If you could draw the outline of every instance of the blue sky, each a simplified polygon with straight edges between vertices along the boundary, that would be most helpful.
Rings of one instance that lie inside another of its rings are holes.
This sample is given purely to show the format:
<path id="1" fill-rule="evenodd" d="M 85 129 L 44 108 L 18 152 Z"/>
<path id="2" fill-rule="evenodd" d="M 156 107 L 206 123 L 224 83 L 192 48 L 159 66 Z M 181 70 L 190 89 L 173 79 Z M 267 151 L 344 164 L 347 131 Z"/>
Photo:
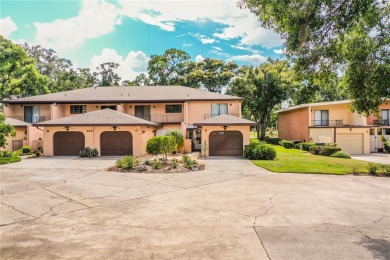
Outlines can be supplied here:
<path id="1" fill-rule="evenodd" d="M 247 10 L 243 10 L 236 7 L 236 1 L 206 1 L 202 0 L 194 1 L 167 1 L 163 0 L 153 1 L 125 0 L 48 0 L 44 1 L 26 0 L 0 0 L 0 34 L 17 43 L 27 42 L 31 44 L 38 44 L 44 47 L 53 49 L 62 57 L 72 60 L 76 66 L 94 68 L 104 62 L 113 61 L 121 64 L 118 72 L 123 79 L 132 79 L 138 74 L 146 71 L 149 57 L 154 54 L 162 54 L 166 49 L 175 48 L 187 51 L 195 62 L 207 57 L 236 61 L 239 65 L 248 64 L 257 65 L 265 61 L 267 57 L 280 58 L 282 54 L 283 42 L 279 35 L 269 30 L 262 28 L 256 17 Z"/>

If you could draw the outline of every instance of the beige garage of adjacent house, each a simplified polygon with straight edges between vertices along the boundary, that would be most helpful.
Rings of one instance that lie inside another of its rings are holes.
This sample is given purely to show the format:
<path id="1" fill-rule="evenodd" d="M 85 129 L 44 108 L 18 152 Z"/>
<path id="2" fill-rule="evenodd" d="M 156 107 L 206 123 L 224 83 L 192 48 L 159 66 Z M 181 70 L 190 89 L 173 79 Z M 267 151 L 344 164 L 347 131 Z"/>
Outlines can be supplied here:
<path id="1" fill-rule="evenodd" d="M 35 126 L 44 127 L 44 145 L 43 150 L 45 156 L 71 156 L 78 155 L 81 149 L 85 147 L 97 148 L 100 155 L 104 156 L 129 155 L 141 156 L 146 154 L 146 144 L 147 140 L 154 136 L 158 124 L 126 114 L 109 109 L 105 109 L 82 114 L 61 118 L 34 124 Z"/>
<path id="2" fill-rule="evenodd" d="M 353 155 L 357 154 L 364 154 L 364 134 L 362 133 L 351 134 L 349 133 L 337 133 L 336 137 L 337 143 L 338 146 L 344 151 L 348 152 L 348 153 Z"/>
<path id="3" fill-rule="evenodd" d="M 241 118 L 229 115 L 222 115 L 214 117 L 193 124 L 202 128 L 202 145 L 203 149 L 202 154 L 206 156 L 242 156 L 243 152 L 244 146 L 249 144 L 250 140 L 250 126 L 255 126 L 256 122 Z"/>

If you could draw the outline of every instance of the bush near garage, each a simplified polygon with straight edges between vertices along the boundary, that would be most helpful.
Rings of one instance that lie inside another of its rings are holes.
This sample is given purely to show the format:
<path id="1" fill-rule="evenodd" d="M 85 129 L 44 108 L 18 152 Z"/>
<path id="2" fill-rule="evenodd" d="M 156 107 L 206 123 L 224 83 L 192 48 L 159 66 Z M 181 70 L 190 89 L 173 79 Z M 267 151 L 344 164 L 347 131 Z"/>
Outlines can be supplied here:
<path id="1" fill-rule="evenodd" d="M 334 153 L 329 156 L 339 158 L 351 159 L 350 153 L 349 155 L 347 152 L 343 151 L 338 151 Z"/>
<path id="2" fill-rule="evenodd" d="M 294 148 L 294 144 L 293 141 L 283 140 L 279 142 L 280 145 L 287 149 L 291 149 Z"/>
<path id="3" fill-rule="evenodd" d="M 308 142 L 304 142 L 299 144 L 300 145 L 300 149 L 306 151 L 310 151 L 310 147 L 315 145 L 315 143 Z"/>
<path id="4" fill-rule="evenodd" d="M 341 148 L 337 147 L 323 146 L 314 145 L 309 148 L 310 151 L 313 155 L 317 155 L 330 156 L 335 153 L 341 151 Z"/>
<path id="5" fill-rule="evenodd" d="M 89 158 L 96 157 L 98 156 L 98 152 L 97 148 L 94 148 L 87 147 L 83 148 L 79 153 L 79 156 L 82 158 Z"/>
<path id="6" fill-rule="evenodd" d="M 157 156 L 161 157 L 165 164 L 167 162 L 168 158 L 168 154 L 172 153 L 172 151 L 175 151 L 177 146 L 176 139 L 174 136 L 157 136 L 148 140 L 147 143 L 146 149 L 147 153 Z"/>
<path id="7" fill-rule="evenodd" d="M 32 152 L 32 148 L 29 146 L 23 146 L 21 149 L 23 153 L 23 154 L 27 154 Z"/>
<path id="8" fill-rule="evenodd" d="M 251 140 L 250 144 L 245 147 L 244 152 L 244 157 L 245 157 L 252 160 L 274 160 L 276 157 L 276 150 L 272 147 L 268 145 L 257 140 Z"/>
<path id="9" fill-rule="evenodd" d="M 279 138 L 272 138 L 268 136 L 266 136 L 265 141 L 266 143 L 270 144 L 279 145 L 279 142 L 282 140 Z"/>

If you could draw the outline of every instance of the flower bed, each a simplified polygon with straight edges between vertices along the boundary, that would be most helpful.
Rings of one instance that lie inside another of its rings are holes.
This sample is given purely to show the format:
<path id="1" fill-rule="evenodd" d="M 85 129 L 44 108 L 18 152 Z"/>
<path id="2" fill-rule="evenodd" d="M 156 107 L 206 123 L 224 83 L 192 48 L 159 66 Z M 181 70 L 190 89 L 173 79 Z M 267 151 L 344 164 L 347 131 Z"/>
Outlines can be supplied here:
<path id="1" fill-rule="evenodd" d="M 170 158 L 165 162 L 161 159 L 154 158 L 150 160 L 146 160 L 142 161 L 137 158 L 130 156 L 126 156 L 122 158 L 117 161 L 115 166 L 113 166 L 108 169 L 109 171 L 135 173 L 178 173 L 191 172 L 205 170 L 205 164 L 202 162 L 196 160 L 197 155 L 190 156 L 186 155 L 181 156 L 183 157 L 176 157 Z"/>

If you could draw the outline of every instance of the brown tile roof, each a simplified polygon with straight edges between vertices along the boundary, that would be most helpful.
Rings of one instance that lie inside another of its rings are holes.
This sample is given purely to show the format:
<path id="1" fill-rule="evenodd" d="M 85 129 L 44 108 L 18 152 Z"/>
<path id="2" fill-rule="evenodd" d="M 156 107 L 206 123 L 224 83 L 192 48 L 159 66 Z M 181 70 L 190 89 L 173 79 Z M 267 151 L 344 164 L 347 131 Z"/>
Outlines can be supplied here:
<path id="1" fill-rule="evenodd" d="M 256 124 L 257 123 L 246 119 L 230 115 L 220 115 L 218 116 L 212 117 L 208 119 L 200 121 L 194 124 L 194 125 L 198 126 L 215 125 L 244 125 L 255 126 Z"/>
<path id="2" fill-rule="evenodd" d="M 16 119 L 7 117 L 5 120 L 5 123 L 8 124 L 9 124 L 15 127 L 26 126 L 28 126 L 32 124 Z"/>
<path id="3" fill-rule="evenodd" d="M 80 114 L 51 120 L 37 123 L 34 124 L 34 126 L 65 126 L 78 125 L 82 126 L 93 125 L 99 126 L 100 125 L 112 125 L 110 126 L 119 125 L 141 125 L 158 126 L 158 124 L 149 121 L 133 116 L 112 110 L 107 108 L 108 109 L 99 110 L 83 114 Z"/>
<path id="4" fill-rule="evenodd" d="M 18 104 L 27 103 L 104 103 L 138 102 L 140 103 L 147 102 L 181 102 L 195 100 L 243 100 L 242 98 L 234 96 L 220 94 L 196 89 L 188 87 L 178 86 L 148 86 L 118 87 L 94 87 L 61 92 L 43 95 L 22 98 L 11 100 L 3 100 L 2 103 L 14 103 Z"/>

